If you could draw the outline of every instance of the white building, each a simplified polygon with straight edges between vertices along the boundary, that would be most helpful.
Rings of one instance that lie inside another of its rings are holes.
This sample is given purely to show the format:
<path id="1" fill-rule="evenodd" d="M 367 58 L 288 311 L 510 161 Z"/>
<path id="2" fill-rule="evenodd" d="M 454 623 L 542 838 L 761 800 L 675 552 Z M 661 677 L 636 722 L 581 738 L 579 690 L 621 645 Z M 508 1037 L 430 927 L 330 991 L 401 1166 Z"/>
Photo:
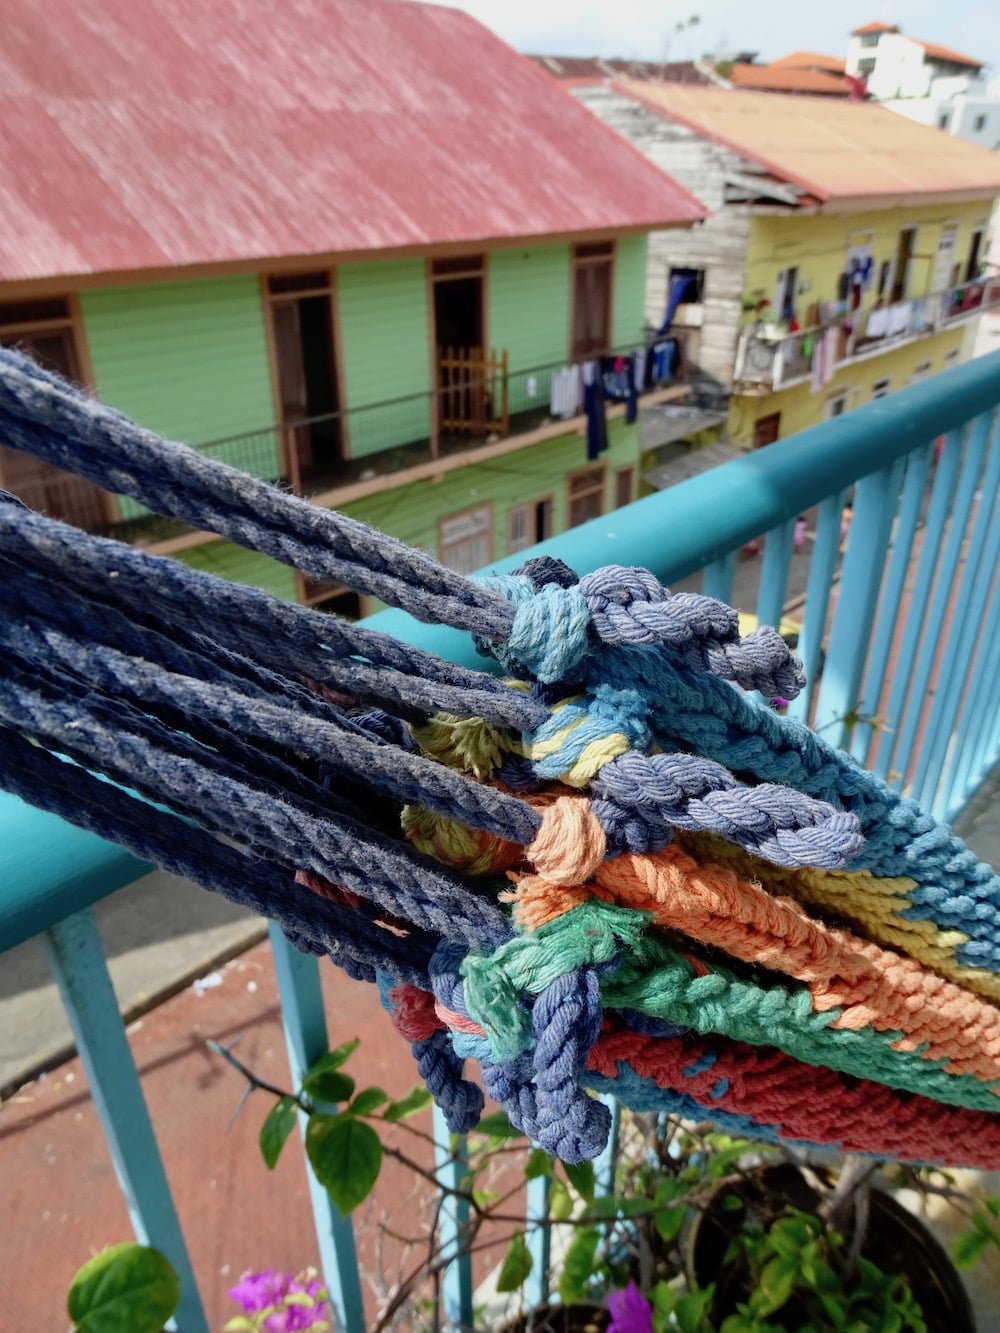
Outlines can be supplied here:
<path id="1" fill-rule="evenodd" d="M 909 118 L 993 149 L 1000 149 L 1000 99 L 996 85 L 989 86 L 983 76 L 985 62 L 940 45 L 924 42 L 903 33 L 897 26 L 875 21 L 852 31 L 846 57 L 846 74 L 865 80 L 869 95 Z"/>

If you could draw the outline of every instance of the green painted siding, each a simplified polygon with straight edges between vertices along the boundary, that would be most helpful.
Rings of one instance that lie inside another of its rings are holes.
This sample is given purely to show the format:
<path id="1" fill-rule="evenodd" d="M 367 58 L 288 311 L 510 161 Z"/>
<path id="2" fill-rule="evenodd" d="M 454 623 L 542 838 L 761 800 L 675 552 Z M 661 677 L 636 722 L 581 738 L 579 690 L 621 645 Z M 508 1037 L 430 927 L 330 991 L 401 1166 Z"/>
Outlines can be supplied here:
<path id="1" fill-rule="evenodd" d="M 551 496 L 554 502 L 553 534 L 565 531 L 567 518 L 567 474 L 588 467 L 584 435 L 572 434 L 547 440 L 508 455 L 445 474 L 436 481 L 421 481 L 347 504 L 342 512 L 400 539 L 438 555 L 438 521 L 488 503 L 492 503 L 494 560 L 507 554 L 508 511 L 511 507 Z M 615 470 L 633 465 L 638 475 L 639 456 L 637 427 L 617 418 L 609 423 L 609 449 L 597 461 L 605 466 L 604 504 L 606 514 L 615 506 Z"/>
<path id="2" fill-rule="evenodd" d="M 218 540 L 180 552 L 176 558 L 193 568 L 211 573 L 225 579 L 262 588 L 275 596 L 292 601 L 297 600 L 295 575 L 292 569 L 264 555 L 226 541 Z"/>
<path id="3" fill-rule="evenodd" d="M 536 407 L 548 398 L 548 375 L 529 377 L 521 372 L 538 368 L 563 364 L 568 353 L 570 296 L 570 249 L 569 244 L 499 251 L 490 255 L 488 261 L 488 310 L 490 347 L 508 353 L 510 412 L 517 413 Z"/>
<path id="4" fill-rule="evenodd" d="M 612 345 L 623 349 L 642 345 L 644 338 L 644 316 L 647 258 L 647 235 L 620 237 L 616 243 L 615 258 L 615 286 L 612 319 Z"/>
<path id="5" fill-rule="evenodd" d="M 357 458 L 430 436 L 429 393 L 432 386 L 426 265 L 421 259 L 342 266 L 336 272 L 341 350 L 348 421 L 350 456 Z"/>
<path id="6" fill-rule="evenodd" d="M 263 311 L 257 278 L 243 275 L 216 279 L 83 291 L 81 300 L 86 336 L 100 397 L 154 431 L 185 443 L 198 444 L 269 427 L 274 421 Z"/>

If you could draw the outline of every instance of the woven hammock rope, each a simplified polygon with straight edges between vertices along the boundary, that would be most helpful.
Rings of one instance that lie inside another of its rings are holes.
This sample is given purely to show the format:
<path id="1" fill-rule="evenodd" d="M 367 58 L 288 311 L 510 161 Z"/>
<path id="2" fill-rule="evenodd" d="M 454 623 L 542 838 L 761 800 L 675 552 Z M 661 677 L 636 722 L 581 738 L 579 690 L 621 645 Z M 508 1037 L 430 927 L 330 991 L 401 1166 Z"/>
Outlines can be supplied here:
<path id="1" fill-rule="evenodd" d="M 292 565 L 313 579 L 346 584 L 428 621 L 468 629 L 506 677 L 461 668 L 389 637 L 42 517 L 0 492 L 0 783 L 10 791 L 275 920 L 298 948 L 329 956 L 357 979 L 374 982 L 453 1131 L 474 1129 L 488 1092 L 539 1145 L 570 1162 L 596 1157 L 608 1138 L 609 1112 L 593 1091 L 614 1092 L 626 1105 L 712 1119 L 743 1135 L 916 1162 L 1000 1167 L 1000 879 L 936 821 L 798 723 L 776 715 L 758 696 L 794 697 L 803 685 L 800 664 L 772 628 L 740 638 L 736 611 L 706 596 L 668 593 L 648 571 L 608 567 L 580 578 L 551 558 L 529 560 L 519 573 L 473 581 L 362 525 L 154 436 L 10 350 L 0 350 L 0 439 L 112 491 Z M 470 1056 L 480 1062 L 482 1089 L 464 1076 Z"/>

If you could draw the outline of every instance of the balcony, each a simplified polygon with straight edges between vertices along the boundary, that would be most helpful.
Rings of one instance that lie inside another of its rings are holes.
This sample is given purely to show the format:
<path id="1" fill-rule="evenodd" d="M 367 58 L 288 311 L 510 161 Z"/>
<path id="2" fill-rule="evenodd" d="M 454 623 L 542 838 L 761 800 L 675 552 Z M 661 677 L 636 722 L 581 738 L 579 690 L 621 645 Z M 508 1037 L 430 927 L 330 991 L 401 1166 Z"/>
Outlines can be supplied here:
<path id="1" fill-rule="evenodd" d="M 509 371 L 506 352 L 488 352 L 481 349 L 442 349 L 437 389 L 425 393 L 383 400 L 336 413 L 291 421 L 196 445 L 198 452 L 328 507 L 345 504 L 391 486 L 427 478 L 513 452 L 553 437 L 586 430 L 579 368 L 559 363 Z M 109 495 L 84 480 L 46 465 L 30 476 L 13 478 L 7 486 L 30 507 L 88 531 L 166 552 L 191 543 L 192 529 L 177 520 L 160 516 L 127 497 Z M 671 375 L 641 391 L 640 403 L 647 408 L 687 399 L 692 368 L 685 362 L 683 374 Z M 608 418 L 624 415 L 624 404 L 607 401 Z M 350 457 L 344 457 L 339 441 L 348 439 Z"/>
<path id="2" fill-rule="evenodd" d="M 587 524 L 536 549 L 563 559 L 582 573 L 606 563 L 644 564 L 673 587 L 699 586 L 772 624 L 794 617 L 810 684 L 790 710 L 941 818 L 956 819 L 1000 760 L 1000 520 L 994 502 L 1000 483 L 1000 359 L 1000 353 L 979 359 Z M 141 1093 L 174 1078 L 140 1053 L 141 1079 L 118 1015 L 90 908 L 140 876 L 146 867 L 125 853 L 6 796 L 0 799 L 0 935 L 7 949 L 34 935 L 43 939 L 73 1022 L 79 1049 L 136 1232 L 165 1251 L 183 1276 L 182 1328 L 190 1333 L 221 1325 L 218 1266 L 232 1257 L 232 1239 L 207 1231 L 202 1218 L 207 1181 L 227 1193 L 224 1128 L 205 1108 L 218 1078 L 202 1066 L 182 1091 L 185 1134 L 156 1123 L 156 1135 L 171 1142 L 165 1172 Z M 327 1033 L 316 958 L 296 953 L 276 929 L 271 938 L 292 1071 L 304 1068 L 324 1048 Z M 88 1217 L 95 1164 L 77 1154 L 59 1171 L 32 1175 L 31 1196 L 6 1244 L 13 1272 L 27 1265 L 38 1244 L 43 1210 Z M 322 1191 L 314 1190 L 315 1247 L 334 1296 L 337 1327 L 357 1333 L 368 1327 L 352 1229 L 333 1215 Z M 82 1253 L 45 1252 L 46 1280 L 27 1292 L 23 1327 L 57 1327 L 67 1278 L 84 1256 L 89 1235 L 85 1225 L 76 1231 Z M 397 611 L 374 617 L 370 625 L 465 664 L 479 661 L 468 635 L 418 624 Z M 471 1307 L 471 1271 L 457 1264 L 441 1288 L 450 1315 Z M 228 1229 L 246 1210 L 240 1198 L 232 1200 L 213 1225 Z M 260 1212 L 278 1227 L 277 1178 Z M 809 514 L 810 541 L 796 550 L 798 515 Z M 302 1212 L 307 1186 L 303 1173 L 287 1206 Z M 762 556 L 741 560 L 740 549 L 764 535 Z M 353 1001 L 341 985 L 334 1001 L 339 1019 Z M 24 1149 L 11 1175 L 30 1168 Z M 499 566 L 508 569 L 536 552 L 522 553 Z M 43 1119 L 39 1150 L 50 1142 Z"/>
<path id="3" fill-rule="evenodd" d="M 1000 278 L 976 280 L 961 288 L 874 306 L 846 315 L 835 323 L 790 333 L 779 325 L 756 324 L 745 327 L 740 335 L 735 366 L 735 379 L 742 392 L 749 394 L 782 390 L 808 381 L 815 375 L 823 384 L 835 370 L 882 355 L 887 352 L 964 323 L 985 312 L 1000 308 Z"/>

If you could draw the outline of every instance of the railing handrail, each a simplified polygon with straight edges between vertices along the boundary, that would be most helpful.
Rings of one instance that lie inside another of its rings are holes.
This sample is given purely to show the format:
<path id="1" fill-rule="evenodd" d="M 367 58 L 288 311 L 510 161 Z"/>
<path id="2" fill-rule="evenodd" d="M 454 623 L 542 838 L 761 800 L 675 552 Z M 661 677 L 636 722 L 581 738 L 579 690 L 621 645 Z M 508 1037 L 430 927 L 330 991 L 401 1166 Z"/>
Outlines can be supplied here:
<path id="1" fill-rule="evenodd" d="M 646 566 L 665 584 L 681 579 L 896 460 L 932 438 L 966 423 L 975 415 L 995 409 L 1000 393 L 1000 350 L 975 359 L 705 472 L 490 565 L 490 572 L 512 571 L 534 555 L 558 556 L 581 574 L 607 564 Z M 484 665 L 466 634 L 421 624 L 402 611 L 377 612 L 363 623 L 466 666 Z"/>
<path id="2" fill-rule="evenodd" d="M 255 429 L 200 442 L 189 446 L 199 451 L 235 444 L 257 437 L 311 426 L 348 420 L 352 415 L 363 412 L 390 408 L 440 397 L 447 391 L 436 385 L 415 393 L 353 405 L 333 412 L 270 423 Z M 603 357 L 627 355 L 644 345 L 649 340 L 643 335 L 630 344 L 612 347 L 594 357 L 589 357 L 574 361 L 568 357 L 541 365 L 507 368 L 505 377 L 539 375 Z M 483 376 L 483 383 L 487 384 L 497 377 L 497 371 Z"/>

